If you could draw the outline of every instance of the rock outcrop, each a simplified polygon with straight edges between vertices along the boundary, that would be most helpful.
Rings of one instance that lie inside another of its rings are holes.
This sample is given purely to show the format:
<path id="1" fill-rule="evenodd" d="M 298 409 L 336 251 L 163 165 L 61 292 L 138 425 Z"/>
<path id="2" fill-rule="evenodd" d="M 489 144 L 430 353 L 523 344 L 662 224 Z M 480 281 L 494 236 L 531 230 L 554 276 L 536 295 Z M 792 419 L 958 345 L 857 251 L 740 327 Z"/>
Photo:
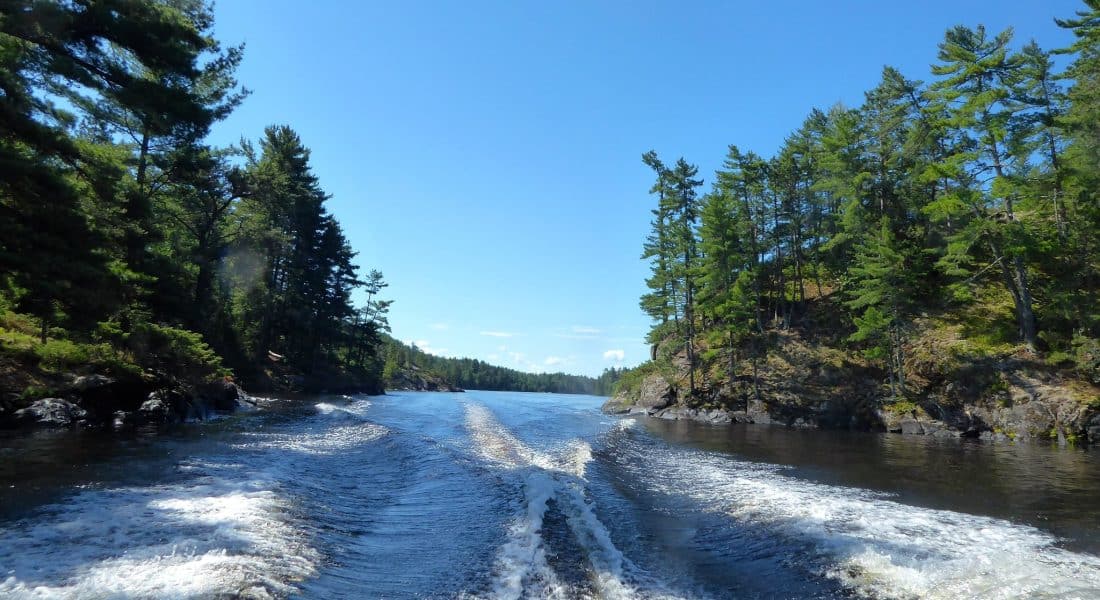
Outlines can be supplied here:
<path id="1" fill-rule="evenodd" d="M 665 420 L 693 420 L 711 424 L 742 423 L 768 424 L 799 428 L 841 428 L 949 438 L 967 437 L 995 441 L 1049 440 L 1059 444 L 1100 443 L 1100 392 L 1064 379 L 1057 371 L 1025 358 L 1012 357 L 996 362 L 943 368 L 943 362 L 915 367 L 910 399 L 900 403 L 883 396 L 883 387 L 867 369 L 846 361 L 842 353 L 830 348 L 814 347 L 793 334 L 775 335 L 775 348 L 762 363 L 758 379 L 741 375 L 730 381 L 720 373 L 706 378 L 697 373 L 697 394 L 688 398 L 686 363 L 675 355 L 663 371 L 647 373 L 638 384 L 606 401 L 604 411 L 616 414 L 642 414 Z"/>
<path id="2" fill-rule="evenodd" d="M 56 428 L 78 427 L 96 429 L 120 429 L 145 424 L 159 425 L 207 419 L 214 414 L 232 412 L 248 401 L 247 395 L 234 383 L 226 378 L 191 387 L 171 382 L 156 385 L 139 378 L 118 379 L 101 375 L 85 375 L 72 378 L 68 384 L 55 391 L 55 397 L 38 399 L 28 404 L 24 401 L 12 400 L 9 407 L 0 412 L 0 427 L 15 428 L 49 427 Z"/>
<path id="3" fill-rule="evenodd" d="M 25 427 L 56 428 L 69 427 L 85 421 L 88 412 L 68 400 L 57 398 L 44 398 L 34 402 L 28 407 L 15 411 L 12 421 L 18 426 Z"/>
<path id="4" fill-rule="evenodd" d="M 392 390 L 403 391 L 461 392 L 465 391 L 437 375 L 424 370 L 415 365 L 408 365 L 393 375 L 388 383 L 387 388 Z"/>

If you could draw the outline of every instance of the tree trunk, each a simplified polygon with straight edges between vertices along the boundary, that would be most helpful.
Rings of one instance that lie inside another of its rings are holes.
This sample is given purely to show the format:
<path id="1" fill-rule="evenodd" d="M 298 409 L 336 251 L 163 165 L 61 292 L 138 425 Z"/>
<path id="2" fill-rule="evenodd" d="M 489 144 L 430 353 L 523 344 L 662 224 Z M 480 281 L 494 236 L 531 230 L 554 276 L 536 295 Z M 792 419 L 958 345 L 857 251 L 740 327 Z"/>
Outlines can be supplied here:
<path id="1" fill-rule="evenodd" d="M 1011 273 L 1008 263 L 1001 259 L 1003 275 L 1013 297 L 1021 336 L 1030 352 L 1036 352 L 1038 345 L 1038 328 L 1036 319 L 1025 266 L 1022 257 L 1015 255 L 1012 259 Z M 995 138 L 990 135 L 990 148 L 996 174 L 1000 178 L 1004 177 L 1002 162 Z M 1005 211 L 1007 219 L 1010 223 L 1015 221 L 1012 198 L 1008 196 L 1005 200 Z M 1002 252 L 999 258 L 1003 258 Z"/>

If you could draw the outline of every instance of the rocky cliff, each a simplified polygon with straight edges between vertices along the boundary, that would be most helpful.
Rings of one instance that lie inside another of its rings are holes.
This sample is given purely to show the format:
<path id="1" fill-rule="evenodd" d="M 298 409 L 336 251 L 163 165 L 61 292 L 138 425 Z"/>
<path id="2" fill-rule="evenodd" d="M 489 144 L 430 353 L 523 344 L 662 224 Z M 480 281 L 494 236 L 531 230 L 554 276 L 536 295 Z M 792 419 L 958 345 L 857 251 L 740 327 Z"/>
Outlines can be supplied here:
<path id="1" fill-rule="evenodd" d="M 667 358 L 645 364 L 604 406 L 606 412 L 640 414 L 663 419 L 692 419 L 717 424 L 735 422 L 814 428 L 837 428 L 947 437 L 974 437 L 991 440 L 1050 440 L 1061 444 L 1100 443 L 1100 388 L 1031 356 L 1020 352 L 980 357 L 968 351 L 964 340 L 942 333 L 916 336 L 908 349 L 907 369 L 909 379 L 904 399 L 891 397 L 883 382 L 883 375 L 854 356 L 820 341 L 804 339 L 797 331 L 773 333 L 766 358 L 759 361 L 756 378 L 744 364 L 739 364 L 732 378 L 721 363 L 697 369 L 697 394 L 688 396 L 687 363 L 682 353 L 654 352 Z"/>
<path id="2" fill-rule="evenodd" d="M 387 389 L 391 390 L 410 391 L 464 392 L 464 390 L 447 381 L 442 377 L 426 370 L 416 365 L 411 364 L 400 368 L 390 377 L 386 384 Z"/>

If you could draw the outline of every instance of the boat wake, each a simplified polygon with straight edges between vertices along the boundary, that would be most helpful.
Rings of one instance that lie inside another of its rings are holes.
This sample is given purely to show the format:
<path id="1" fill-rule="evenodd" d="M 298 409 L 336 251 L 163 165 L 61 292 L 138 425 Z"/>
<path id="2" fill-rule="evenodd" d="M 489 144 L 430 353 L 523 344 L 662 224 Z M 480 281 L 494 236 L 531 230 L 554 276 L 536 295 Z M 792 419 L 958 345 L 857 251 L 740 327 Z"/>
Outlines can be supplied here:
<path id="1" fill-rule="evenodd" d="M 615 446 L 614 460 L 652 494 L 685 498 L 701 510 L 729 516 L 733 524 L 760 538 L 756 542 L 763 553 L 784 554 L 825 578 L 835 580 L 859 596 L 878 598 L 1100 598 L 1100 557 L 1058 548 L 1058 538 L 1037 529 L 994 518 L 902 504 L 881 493 L 816 483 L 788 476 L 782 467 L 736 460 L 728 455 L 669 447 L 654 448 L 624 442 Z"/>
<path id="2" fill-rule="evenodd" d="M 0 596 L 11 598 L 155 597 L 176 598 L 205 597 L 228 593 L 246 597 L 286 596 L 293 590 L 293 584 L 316 573 L 319 556 L 283 516 L 289 508 L 273 479 L 257 473 L 243 474 L 233 462 L 187 461 L 178 466 L 187 481 L 174 485 L 85 490 L 60 503 L 41 508 L 36 517 L 8 525 L 0 536 L 0 564 L 8 575 L 0 584 Z"/>
<path id="3" fill-rule="evenodd" d="M 549 451 L 538 451 L 521 442 L 483 406 L 469 403 L 466 408 L 466 424 L 476 452 L 487 462 L 498 467 L 522 488 L 522 503 L 508 528 L 507 539 L 498 552 L 495 577 L 489 597 L 496 599 L 537 598 L 675 598 L 665 590 L 641 589 L 637 583 L 647 580 L 623 555 L 615 545 L 607 528 L 596 515 L 594 502 L 587 493 L 586 469 L 592 458 L 592 448 L 582 440 L 573 440 Z M 552 565 L 555 553 L 544 538 L 548 512 L 552 508 L 560 512 L 571 534 L 572 540 L 582 551 L 587 573 L 587 581 L 568 580 L 557 573 Z"/>

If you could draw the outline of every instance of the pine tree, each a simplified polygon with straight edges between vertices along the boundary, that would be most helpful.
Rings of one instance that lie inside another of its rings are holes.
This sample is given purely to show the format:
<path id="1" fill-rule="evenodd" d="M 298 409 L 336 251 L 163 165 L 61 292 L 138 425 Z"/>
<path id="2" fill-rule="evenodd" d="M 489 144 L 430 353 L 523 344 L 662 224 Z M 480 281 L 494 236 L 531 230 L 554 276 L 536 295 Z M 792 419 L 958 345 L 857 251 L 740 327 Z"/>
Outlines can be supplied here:
<path id="1" fill-rule="evenodd" d="M 849 300 L 845 304 L 856 313 L 852 319 L 858 329 L 848 338 L 865 346 L 864 355 L 869 359 L 882 361 L 887 365 L 892 397 L 905 393 L 904 344 L 912 305 L 916 296 L 915 289 L 916 273 L 911 270 L 911 249 L 904 247 L 895 237 L 888 218 L 883 217 L 877 230 L 867 236 L 860 244 L 854 261 L 849 270 L 852 284 L 848 291 Z"/>
<path id="2" fill-rule="evenodd" d="M 972 29 L 959 26 L 948 31 L 938 53 L 941 62 L 932 72 L 945 77 L 932 86 L 933 102 L 946 127 L 955 137 L 955 149 L 934 166 L 939 175 L 954 182 L 956 187 L 928 204 L 925 211 L 939 220 L 952 219 L 962 225 L 953 231 L 942 263 L 951 275 L 966 275 L 977 257 L 974 249 L 984 246 L 1013 300 L 1021 338 L 1033 352 L 1039 345 L 1038 324 L 1034 310 L 1027 255 L 1031 243 L 1026 229 L 1019 220 L 1015 206 L 1021 191 L 1018 167 L 1027 157 L 1012 153 L 1007 143 L 1010 129 L 1016 115 L 1010 100 L 1021 63 L 1020 58 L 1009 51 L 1010 31 L 1003 32 L 989 39 L 983 27 Z"/>

